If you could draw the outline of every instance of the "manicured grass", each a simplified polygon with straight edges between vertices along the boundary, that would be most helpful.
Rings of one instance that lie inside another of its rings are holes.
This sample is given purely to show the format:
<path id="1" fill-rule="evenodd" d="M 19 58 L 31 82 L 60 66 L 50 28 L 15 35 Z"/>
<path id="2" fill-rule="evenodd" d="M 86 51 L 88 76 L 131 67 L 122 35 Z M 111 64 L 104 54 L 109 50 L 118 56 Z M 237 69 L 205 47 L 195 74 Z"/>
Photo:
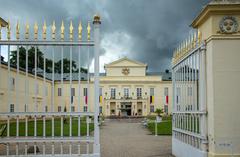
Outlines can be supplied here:
<path id="1" fill-rule="evenodd" d="M 61 136 L 61 120 L 60 118 L 56 118 L 55 120 L 54 118 L 54 135 L 57 136 Z M 73 118 L 72 121 L 72 136 L 77 136 L 78 134 L 78 120 L 77 118 Z M 47 119 L 46 122 L 46 136 L 52 136 L 52 121 L 51 119 Z M 37 136 L 43 136 L 43 120 L 37 120 Z M 67 119 L 63 126 L 63 135 L 65 136 L 69 136 L 70 127 L 69 126 L 69 119 Z M 87 134 L 87 124 L 85 120 L 81 119 L 81 136 L 83 136 Z M 34 122 L 33 120 L 28 122 L 28 136 L 34 136 Z M 25 123 L 26 122 L 23 121 L 19 122 L 19 136 L 25 136 Z M 16 122 L 11 122 L 10 125 L 10 136 L 16 136 Z M 94 126 L 93 123 L 90 123 L 89 126 L 89 130 L 90 132 L 94 130 Z M 7 134 L 7 127 L 3 133 L 3 136 L 6 136 Z M 2 125 L 4 125 L 3 123 Z"/>
<path id="2" fill-rule="evenodd" d="M 164 121 L 171 121 L 172 120 L 172 116 L 168 115 L 170 116 L 163 116 L 162 119 Z M 150 120 L 156 120 L 156 115 L 152 115 L 150 116 L 145 117 Z"/>
<path id="3" fill-rule="evenodd" d="M 158 135 L 172 135 L 172 121 L 164 121 L 162 122 L 157 124 L 157 131 Z M 155 123 L 153 122 L 149 122 L 147 127 L 149 127 L 147 128 L 151 131 L 154 136 L 155 134 Z"/>

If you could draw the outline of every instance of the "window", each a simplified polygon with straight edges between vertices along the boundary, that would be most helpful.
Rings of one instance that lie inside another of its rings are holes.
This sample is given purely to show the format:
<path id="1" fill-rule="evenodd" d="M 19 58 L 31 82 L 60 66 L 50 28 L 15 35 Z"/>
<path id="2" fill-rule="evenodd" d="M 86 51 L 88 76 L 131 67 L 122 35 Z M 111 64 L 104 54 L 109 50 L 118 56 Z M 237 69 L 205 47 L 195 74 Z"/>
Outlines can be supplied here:
<path id="1" fill-rule="evenodd" d="M 75 96 L 75 88 L 71 88 L 71 96 Z"/>
<path id="2" fill-rule="evenodd" d="M 11 77 L 10 80 L 10 90 L 13 90 L 11 91 L 15 90 L 15 78 Z"/>
<path id="3" fill-rule="evenodd" d="M 192 87 L 188 87 L 188 96 L 192 96 Z"/>
<path id="4" fill-rule="evenodd" d="M 61 112 L 61 106 L 58 106 L 58 112 Z"/>
<path id="5" fill-rule="evenodd" d="M 128 98 L 129 96 L 129 88 L 124 88 L 124 97 Z"/>
<path id="6" fill-rule="evenodd" d="M 27 104 L 25 104 L 24 107 L 24 111 L 27 112 L 28 111 L 27 106 Z"/>
<path id="7" fill-rule="evenodd" d="M 14 112 L 14 104 L 10 104 L 10 112 Z"/>
<path id="8" fill-rule="evenodd" d="M 88 106 L 84 106 L 83 108 L 84 112 L 87 112 L 88 108 Z"/>
<path id="9" fill-rule="evenodd" d="M 48 89 L 46 85 L 45 88 L 45 96 L 48 96 Z"/>
<path id="10" fill-rule="evenodd" d="M 71 112 L 75 112 L 75 106 L 71 106 Z"/>
<path id="11" fill-rule="evenodd" d="M 168 96 L 168 88 L 166 86 L 164 89 L 164 96 Z"/>
<path id="12" fill-rule="evenodd" d="M 87 95 L 88 91 L 87 93 L 87 88 L 84 88 L 83 91 L 84 96 L 88 96 Z"/>
<path id="13" fill-rule="evenodd" d="M 116 88 L 111 88 L 111 98 L 115 99 L 116 95 Z"/>
<path id="14" fill-rule="evenodd" d="M 168 105 L 164 105 L 164 111 L 167 115 L 168 113 Z"/>
<path id="15" fill-rule="evenodd" d="M 45 112 L 48 112 L 48 106 L 45 106 Z"/>
<path id="16" fill-rule="evenodd" d="M 102 96 L 102 88 L 99 88 L 99 96 Z"/>
<path id="17" fill-rule="evenodd" d="M 45 106 L 45 112 L 48 112 L 48 106 Z"/>
<path id="18" fill-rule="evenodd" d="M 138 99 L 140 97 L 142 97 L 142 88 L 137 88 L 137 95 Z"/>
<path id="19" fill-rule="evenodd" d="M 150 88 L 150 96 L 154 96 L 154 88 Z"/>
<path id="20" fill-rule="evenodd" d="M 39 93 L 39 84 L 37 84 L 39 83 L 35 84 L 35 94 L 38 95 Z"/>
<path id="21" fill-rule="evenodd" d="M 62 96 L 62 89 L 60 88 L 58 88 L 58 96 Z"/>
<path id="22" fill-rule="evenodd" d="M 71 96 L 71 104 L 73 104 L 74 98 L 74 96 Z"/>
<path id="23" fill-rule="evenodd" d="M 150 106 L 150 112 L 153 113 L 154 111 L 154 106 L 152 106 L 154 105 Z"/>

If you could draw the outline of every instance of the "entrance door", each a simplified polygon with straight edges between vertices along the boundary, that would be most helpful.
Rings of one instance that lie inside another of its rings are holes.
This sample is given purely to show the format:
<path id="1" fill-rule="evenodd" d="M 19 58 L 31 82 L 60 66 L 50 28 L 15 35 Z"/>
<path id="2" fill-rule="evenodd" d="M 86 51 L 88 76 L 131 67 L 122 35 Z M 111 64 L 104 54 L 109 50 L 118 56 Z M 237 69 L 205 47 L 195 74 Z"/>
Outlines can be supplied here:
<path id="1" fill-rule="evenodd" d="M 121 112 L 122 116 L 131 116 L 132 110 L 131 109 L 132 103 L 130 102 L 122 102 L 121 105 Z"/>

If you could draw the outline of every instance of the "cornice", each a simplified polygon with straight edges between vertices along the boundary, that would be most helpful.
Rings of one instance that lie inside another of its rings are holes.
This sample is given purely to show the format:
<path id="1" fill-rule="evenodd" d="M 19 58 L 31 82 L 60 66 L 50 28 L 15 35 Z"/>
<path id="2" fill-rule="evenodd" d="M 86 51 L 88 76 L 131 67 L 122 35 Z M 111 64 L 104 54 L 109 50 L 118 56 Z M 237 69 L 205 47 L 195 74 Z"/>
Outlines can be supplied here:
<path id="1" fill-rule="evenodd" d="M 240 4 L 210 4 L 208 5 L 207 5 L 193 21 L 191 25 L 190 26 L 194 27 L 192 28 L 197 28 L 203 23 L 212 15 L 229 15 L 240 14 Z"/>
<path id="2" fill-rule="evenodd" d="M 211 35 L 207 40 L 206 38 L 206 43 L 208 43 L 212 41 L 213 40 L 240 40 L 240 35 Z"/>

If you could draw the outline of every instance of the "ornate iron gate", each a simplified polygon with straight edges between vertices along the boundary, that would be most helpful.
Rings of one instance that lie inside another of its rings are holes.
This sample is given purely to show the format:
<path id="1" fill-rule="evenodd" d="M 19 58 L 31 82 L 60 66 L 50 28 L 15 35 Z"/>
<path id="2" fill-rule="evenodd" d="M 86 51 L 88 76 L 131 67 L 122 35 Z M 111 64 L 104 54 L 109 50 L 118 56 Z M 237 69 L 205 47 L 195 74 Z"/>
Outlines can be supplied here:
<path id="1" fill-rule="evenodd" d="M 2 99 L 7 99 L 5 104 L 1 101 L 1 107 L 6 106 L 8 111 L 0 110 L 1 129 L 5 129 L 6 135 L 3 134 L 0 139 L 0 143 L 1 147 L 0 154 L 4 156 L 50 156 L 54 155 L 61 156 L 100 156 L 99 129 L 98 123 L 99 107 L 99 64 L 100 22 L 100 16 L 96 15 L 93 22 L 94 32 L 94 40 L 90 40 L 91 32 L 90 22 L 88 23 L 87 32 L 87 41 L 82 41 L 82 24 L 79 22 L 78 31 L 78 38 L 74 39 L 74 29 L 72 21 L 69 26 L 69 38 L 65 40 L 65 29 L 63 21 L 60 29 L 59 40 L 56 31 L 55 21 L 51 26 L 51 40 L 47 36 L 47 27 L 45 21 L 42 28 L 42 39 L 40 40 L 39 26 L 35 22 L 33 33 L 34 35 L 32 39 L 28 23 L 25 28 L 25 39 L 21 39 L 19 23 L 17 23 L 16 30 L 16 40 L 11 40 L 11 25 L 8 23 L 6 34 L 7 34 L 7 40 L 0 40 L 0 57 L 1 55 L 1 47 L 6 46 L 9 61 L 5 62 L 1 59 L 0 64 L 0 74 L 1 82 L 0 86 Z M 89 67 L 90 61 L 89 59 L 90 47 L 94 47 L 94 92 L 90 93 L 87 89 L 87 95 L 94 95 L 94 104 L 92 104 L 94 111 L 88 105 L 85 111 L 83 111 L 83 106 L 80 105 L 82 96 L 80 94 L 82 85 L 81 82 L 81 56 L 80 52 L 82 47 L 87 47 L 88 51 L 87 63 L 88 67 L 87 72 L 87 88 L 90 89 L 89 84 L 90 77 L 89 72 Z M 60 82 L 61 91 L 58 111 L 56 111 L 55 94 L 55 82 L 56 78 L 55 69 L 55 53 L 60 53 L 61 59 L 61 66 Z M 47 69 L 46 64 L 46 53 L 43 54 L 43 70 L 39 74 L 38 61 L 38 47 L 41 46 L 51 51 L 52 56 L 52 73 L 46 73 Z M 70 87 L 68 86 L 66 91 L 63 91 L 65 79 L 65 75 L 63 71 L 63 56 L 67 49 L 70 57 L 70 71 L 68 75 Z M 78 50 L 78 74 L 72 74 L 73 47 Z M 77 111 L 75 111 L 72 99 L 75 93 L 72 89 L 72 81 L 78 81 Z M 26 50 L 25 68 L 20 67 L 19 52 L 23 45 Z M 15 66 L 10 63 L 10 47 L 16 47 L 17 54 Z M 29 62 L 28 57 L 31 47 L 34 52 L 34 70 L 28 69 Z M 67 100 L 69 106 L 64 106 L 64 101 L 63 93 L 68 91 L 70 93 Z M 42 95 L 38 94 L 39 88 L 38 80 L 42 80 Z M 39 99 L 43 99 L 42 107 L 39 106 Z M 30 88 L 31 84 L 34 84 L 33 93 Z M 94 128 L 94 132 L 92 135 L 89 129 Z M 0 38 L 1 36 L 2 28 L 0 28 Z M 11 89 L 13 83 L 15 89 Z M 47 93 L 49 87 L 51 92 Z M 60 52 L 55 51 L 59 48 Z M 33 99 L 33 105 L 30 104 Z M 90 122 L 93 118 L 93 124 Z M 4 70 L 6 71 L 7 75 L 5 75 Z M 51 94 L 51 98 L 47 97 Z M 15 104 L 11 104 L 14 100 Z M 50 111 L 47 110 L 50 106 Z M 24 88 L 22 89 L 22 82 Z"/>
<path id="2" fill-rule="evenodd" d="M 179 157 L 189 157 L 193 154 L 197 157 L 202 157 L 207 155 L 207 124 L 206 122 L 207 118 L 206 93 L 206 86 L 205 79 L 206 75 L 205 66 L 205 56 L 206 50 L 205 43 L 201 39 L 201 33 L 195 33 L 174 52 L 173 65 L 173 87 L 174 91 L 173 110 L 173 154 Z"/>

